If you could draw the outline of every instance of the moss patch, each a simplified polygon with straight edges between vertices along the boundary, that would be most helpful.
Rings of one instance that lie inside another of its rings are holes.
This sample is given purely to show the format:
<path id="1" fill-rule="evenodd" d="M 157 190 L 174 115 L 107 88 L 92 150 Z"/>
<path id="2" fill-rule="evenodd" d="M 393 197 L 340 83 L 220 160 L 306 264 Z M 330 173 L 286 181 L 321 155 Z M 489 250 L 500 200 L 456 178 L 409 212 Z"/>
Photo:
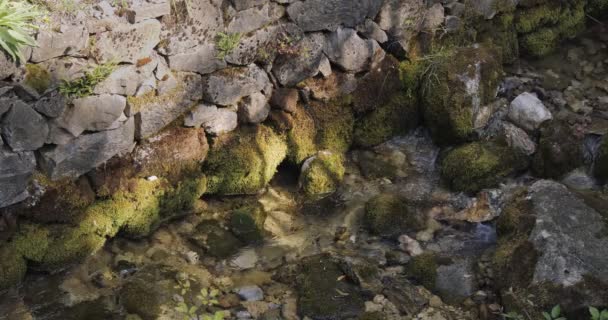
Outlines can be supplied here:
<path id="1" fill-rule="evenodd" d="M 26 73 L 24 83 L 28 86 L 32 88 L 41 94 L 49 88 L 51 84 L 51 76 L 49 72 L 46 68 L 39 64 L 28 64 L 24 67 L 26 68 Z"/>
<path id="2" fill-rule="evenodd" d="M 424 228 L 424 223 L 408 209 L 406 201 L 400 197 L 392 194 L 381 194 L 371 199 L 365 206 L 365 213 L 364 220 L 365 224 L 373 234 L 388 237 L 396 236 L 405 232 L 414 231 L 418 231 Z"/>
<path id="3" fill-rule="evenodd" d="M 354 117 L 351 105 L 351 98 L 347 96 L 342 98 L 333 100 L 329 102 L 322 102 L 316 101 L 312 102 L 309 110 L 315 121 L 317 131 L 316 142 L 319 150 L 327 150 L 339 153 L 345 153 L 351 147 L 353 140 Z"/>
<path id="4" fill-rule="evenodd" d="M 430 290 L 434 290 L 437 277 L 437 270 L 439 266 L 437 258 L 434 253 L 425 253 L 420 255 L 413 258 L 407 265 L 405 269 L 405 273 L 410 277 L 414 279 L 426 288 Z"/>
<path id="5" fill-rule="evenodd" d="M 22 256 L 14 247 L 6 243 L 0 243 L 0 289 L 8 288 L 18 284 L 21 282 L 26 273 L 27 268 L 25 259 Z"/>
<path id="6" fill-rule="evenodd" d="M 278 166 L 285 158 L 287 154 L 287 144 L 283 138 L 275 133 L 271 128 L 262 125 L 255 127 L 245 127 L 219 138 L 212 148 L 208 158 L 202 169 L 208 175 L 208 193 L 229 195 L 234 194 L 253 194 L 264 188 L 274 175 Z"/>
<path id="7" fill-rule="evenodd" d="M 311 197 L 328 194 L 336 191 L 344 176 L 345 172 L 344 161 L 344 157 L 340 154 L 333 153 L 328 151 L 321 151 L 319 153 L 304 164 L 300 179 L 300 184 L 304 194 Z"/>
<path id="8" fill-rule="evenodd" d="M 234 211 L 230 218 L 230 229 L 240 240 L 248 244 L 254 244 L 262 242 L 264 239 L 264 222 L 266 218 L 266 214 L 260 206 L 247 206 Z"/>
<path id="9" fill-rule="evenodd" d="M 538 149 L 534 157 L 532 168 L 535 174 L 541 177 L 559 179 L 564 175 L 574 169 L 582 166 L 584 163 L 582 136 L 576 134 L 575 130 L 565 121 L 554 120 L 549 122 L 544 123 L 541 127 L 541 136 L 538 145 Z"/>
<path id="10" fill-rule="evenodd" d="M 293 127 L 287 133 L 288 154 L 287 158 L 292 164 L 299 165 L 306 159 L 315 154 L 318 150 L 315 139 L 316 139 L 316 132 L 315 121 L 306 109 L 299 105 L 292 117 Z"/>

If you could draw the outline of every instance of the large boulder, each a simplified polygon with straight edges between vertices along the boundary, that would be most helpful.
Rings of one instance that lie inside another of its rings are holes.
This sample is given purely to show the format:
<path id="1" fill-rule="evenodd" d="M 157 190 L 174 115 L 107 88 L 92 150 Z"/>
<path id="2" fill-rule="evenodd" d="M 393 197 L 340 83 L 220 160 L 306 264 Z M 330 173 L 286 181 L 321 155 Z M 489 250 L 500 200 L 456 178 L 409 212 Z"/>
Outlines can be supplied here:
<path id="1" fill-rule="evenodd" d="M 293 3 L 288 7 L 287 12 L 290 18 L 294 21 L 305 31 L 320 31 L 325 30 L 334 31 L 340 26 L 350 27 L 353 28 L 360 24 L 367 18 L 373 19 L 378 13 L 383 2 L 382 0 L 365 0 L 354 2 L 347 0 L 309 0 L 307 1 L 298 1 Z"/>
<path id="2" fill-rule="evenodd" d="M 279 55 L 273 64 L 272 72 L 280 83 L 284 86 L 293 86 L 306 79 L 314 76 L 318 73 L 324 58 L 323 50 L 326 40 L 325 34 L 317 32 L 309 34 L 302 39 L 296 46 L 298 49 L 293 52 L 287 52 Z"/>
<path id="3" fill-rule="evenodd" d="M 62 26 L 60 32 L 45 30 L 38 33 L 36 41 L 37 41 L 37 46 L 33 48 L 31 60 L 36 63 L 48 60 L 57 57 L 67 55 L 84 54 L 80 51 L 83 51 L 89 43 L 89 34 L 87 28 L 82 25 L 73 25 L 71 26 Z"/>
<path id="4" fill-rule="evenodd" d="M 500 62 L 496 60 L 497 55 L 490 49 L 483 47 L 469 47 L 438 52 L 426 61 L 427 67 L 421 86 L 421 94 L 424 113 L 424 120 L 431 130 L 434 140 L 441 144 L 448 144 L 467 141 L 476 128 L 475 121 L 485 105 L 489 104 L 495 99 L 502 70 Z"/>
<path id="5" fill-rule="evenodd" d="M 580 315 L 587 314 L 587 306 L 600 306 L 608 304 L 608 271 L 605 267 L 608 263 L 608 239 L 603 235 L 607 227 L 605 217 L 606 202 L 592 207 L 593 202 L 589 202 L 580 198 L 563 185 L 553 181 L 542 180 L 535 183 L 526 191 L 519 191 L 509 202 L 498 221 L 499 243 L 494 259 L 504 304 L 512 311 L 528 314 L 535 318 L 540 317 L 540 312 L 549 309 L 559 302 L 567 315 Z M 594 210 L 601 207 L 603 211 Z"/>
<path id="6" fill-rule="evenodd" d="M 63 115 L 58 120 L 59 126 L 67 130 L 75 137 L 79 136 L 85 131 L 99 131 L 117 128 L 119 119 L 124 116 L 123 112 L 126 106 L 126 100 L 123 96 L 117 95 L 104 94 L 97 96 L 90 96 L 72 100 L 73 105 L 64 111 Z"/>
<path id="7" fill-rule="evenodd" d="M 52 179 L 58 179 L 64 177 L 75 178 L 91 170 L 105 162 L 115 155 L 129 151 L 133 148 L 135 128 L 133 117 L 121 124 L 118 129 L 89 134 L 82 135 L 69 143 L 69 144 L 43 148 L 40 152 L 40 162 L 41 166 Z"/>
<path id="8" fill-rule="evenodd" d="M 49 127 L 47 121 L 29 105 L 19 100 L 11 103 L 11 108 L 4 116 L 1 122 L 2 128 L 1 132 L 4 140 L 11 148 L 14 151 L 33 151 L 43 146 L 49 133 Z"/>
<path id="9" fill-rule="evenodd" d="M 25 152 L 15 153 L 10 151 L 7 147 L 0 145 L 0 207 L 4 207 L 23 200 L 29 195 L 26 190 L 31 176 L 36 166 L 36 160 L 33 152 Z"/>

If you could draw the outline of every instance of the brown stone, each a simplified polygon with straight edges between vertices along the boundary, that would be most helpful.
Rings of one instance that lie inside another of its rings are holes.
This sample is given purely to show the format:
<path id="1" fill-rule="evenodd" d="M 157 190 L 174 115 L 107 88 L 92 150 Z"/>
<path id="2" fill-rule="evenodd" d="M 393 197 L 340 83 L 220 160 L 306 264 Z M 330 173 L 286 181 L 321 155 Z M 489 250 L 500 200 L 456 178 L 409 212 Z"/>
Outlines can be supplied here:
<path id="1" fill-rule="evenodd" d="M 370 72 L 361 78 L 357 86 L 357 90 L 353 92 L 353 100 L 354 110 L 358 113 L 368 112 L 388 103 L 392 97 L 404 90 L 400 80 L 399 69 L 399 61 L 391 55 L 387 55 L 385 59 L 371 70 Z"/>
<path id="2" fill-rule="evenodd" d="M 271 99 L 270 103 L 272 108 L 283 110 L 289 113 L 295 113 L 297 105 L 299 98 L 298 90 L 291 88 L 280 88 L 275 90 Z"/>

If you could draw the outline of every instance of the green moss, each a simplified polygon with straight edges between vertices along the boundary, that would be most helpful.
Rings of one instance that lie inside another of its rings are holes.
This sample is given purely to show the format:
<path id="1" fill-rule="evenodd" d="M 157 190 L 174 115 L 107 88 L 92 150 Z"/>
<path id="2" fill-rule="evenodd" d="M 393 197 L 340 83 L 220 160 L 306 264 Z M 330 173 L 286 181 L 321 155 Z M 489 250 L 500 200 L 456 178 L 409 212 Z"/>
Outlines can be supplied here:
<path id="1" fill-rule="evenodd" d="M 49 229 L 36 224 L 30 224 L 24 223 L 19 226 L 19 230 L 13 242 L 15 249 L 26 259 L 32 261 L 41 262 L 48 249 L 49 243 L 50 230 Z"/>
<path id="2" fill-rule="evenodd" d="M 293 115 L 293 127 L 287 134 L 288 154 L 287 158 L 292 164 L 299 165 L 305 160 L 317 152 L 317 148 L 315 140 L 316 136 L 316 131 L 314 119 L 312 117 L 303 107 L 298 106 L 295 113 Z"/>
<path id="3" fill-rule="evenodd" d="M 594 172 L 595 176 L 603 182 L 608 181 L 608 136 L 605 136 L 603 139 L 596 158 L 594 164 Z"/>
<path id="4" fill-rule="evenodd" d="M 344 153 L 348 151 L 353 141 L 354 116 L 351 106 L 351 98 L 348 96 L 325 103 L 316 101 L 312 103 L 309 110 L 315 121 L 317 132 L 316 140 L 319 150 L 327 150 L 339 153 Z"/>
<path id="5" fill-rule="evenodd" d="M 266 214 L 260 206 L 255 206 L 251 207 L 245 207 L 234 211 L 230 218 L 230 229 L 240 240 L 248 244 L 253 244 L 262 242 L 264 238 L 264 222 L 266 218 Z"/>
<path id="6" fill-rule="evenodd" d="M 432 253 L 424 253 L 420 255 L 413 257 L 411 261 L 407 265 L 405 269 L 405 274 L 414 279 L 426 288 L 430 290 L 434 290 L 437 277 L 437 270 L 439 266 L 436 255 Z"/>
<path id="7" fill-rule="evenodd" d="M 407 206 L 406 200 L 392 194 L 382 194 L 373 198 L 366 203 L 364 221 L 368 229 L 374 234 L 386 237 L 392 237 L 410 231 L 418 231 L 425 227 L 422 221 L 410 211 Z"/>
<path id="8" fill-rule="evenodd" d="M 536 175 L 545 178 L 559 179 L 564 175 L 574 169 L 584 165 L 583 144 L 580 135 L 577 135 L 574 128 L 565 121 L 554 120 L 546 123 L 541 126 L 541 133 L 537 151 L 534 156 L 532 169 Z"/>
<path id="9" fill-rule="evenodd" d="M 493 101 L 495 96 L 502 70 L 501 66 L 496 59 L 497 55 L 493 50 L 483 47 L 470 47 L 441 51 L 426 57 L 423 63 L 426 65 L 420 90 L 424 119 L 426 124 L 430 129 L 435 141 L 440 144 L 451 144 L 469 140 L 474 130 L 474 113 L 476 109 Z M 479 88 L 472 92 L 467 84 L 477 78 L 479 79 Z"/>
<path id="10" fill-rule="evenodd" d="M 203 169 L 208 178 L 208 193 L 215 194 L 253 194 L 264 188 L 274 175 L 278 166 L 285 158 L 287 154 L 287 145 L 284 139 L 275 133 L 271 128 L 262 125 L 254 128 L 244 127 L 220 138 L 211 150 Z"/>
<path id="11" fill-rule="evenodd" d="M 345 172 L 344 161 L 344 157 L 340 154 L 333 153 L 328 151 L 322 151 L 305 163 L 300 178 L 300 185 L 305 195 L 312 197 L 328 194 L 336 191 L 344 176 Z"/>
<path id="12" fill-rule="evenodd" d="M 441 171 L 444 178 L 454 190 L 475 193 L 485 188 L 489 188 L 497 186 L 500 181 L 512 173 L 526 167 L 525 159 L 519 155 L 515 154 L 513 150 L 490 143 L 478 142 L 474 142 L 455 148 L 449 152 L 442 162 Z"/>
<path id="13" fill-rule="evenodd" d="M 6 243 L 0 243 L 0 289 L 10 288 L 20 283 L 26 274 L 27 268 L 25 259 L 21 255 L 14 247 Z"/>
<path id="14" fill-rule="evenodd" d="M 196 203 L 203 195 L 206 191 L 207 187 L 207 177 L 199 173 L 192 173 L 190 177 L 183 180 L 177 183 L 177 186 L 169 188 L 161 199 L 160 206 L 161 213 L 165 216 L 173 216 L 191 212 L 194 210 Z"/>
<path id="15" fill-rule="evenodd" d="M 51 76 L 49 72 L 46 68 L 39 64 L 26 64 L 26 73 L 24 83 L 35 90 L 39 93 L 43 93 L 50 87 L 51 83 Z"/>
<path id="16" fill-rule="evenodd" d="M 379 107 L 356 121 L 354 131 L 354 143 L 359 146 L 366 147 L 377 145 L 388 140 L 392 137 L 400 134 L 404 134 L 415 126 L 417 122 L 418 116 L 416 101 L 411 94 L 403 93 L 393 97 L 388 104 Z"/>

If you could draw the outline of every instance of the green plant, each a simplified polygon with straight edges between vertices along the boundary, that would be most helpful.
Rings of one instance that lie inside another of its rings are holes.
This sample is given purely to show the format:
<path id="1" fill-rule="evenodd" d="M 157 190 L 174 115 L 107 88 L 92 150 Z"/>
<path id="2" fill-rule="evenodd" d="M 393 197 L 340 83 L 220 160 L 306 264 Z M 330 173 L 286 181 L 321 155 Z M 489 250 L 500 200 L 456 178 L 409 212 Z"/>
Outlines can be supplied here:
<path id="1" fill-rule="evenodd" d="M 196 298 L 196 300 L 192 299 L 187 299 L 192 289 L 191 280 L 187 274 L 181 273 L 183 274 L 178 275 L 177 282 L 178 283 L 174 288 L 179 290 L 179 301 L 175 309 L 175 310 L 184 316 L 184 320 L 223 320 L 225 316 L 223 311 L 217 311 L 212 314 L 205 313 L 209 307 L 213 307 L 219 304 L 217 298 L 219 294 L 219 290 L 213 289 L 202 288 Z"/>
<path id="2" fill-rule="evenodd" d="M 83 77 L 70 81 L 63 81 L 59 87 L 60 93 L 67 97 L 76 98 L 88 96 L 92 94 L 96 85 L 107 79 L 112 72 L 116 69 L 116 63 L 111 62 L 104 64 L 98 65 L 91 70 L 86 72 Z"/>
<path id="3" fill-rule="evenodd" d="M 16 62 L 27 61 L 21 52 L 22 46 L 36 46 L 36 42 L 29 34 L 38 28 L 32 22 L 38 18 L 41 14 L 37 7 L 24 1 L 18 1 L 0 0 L 0 47 Z"/>
<path id="4" fill-rule="evenodd" d="M 516 312 L 510 312 L 506 314 L 502 314 L 502 317 L 505 319 L 522 320 L 526 320 L 523 315 L 520 314 Z"/>
<path id="5" fill-rule="evenodd" d="M 223 59 L 233 51 L 239 43 L 242 35 L 239 33 L 227 33 L 219 32 L 216 39 L 216 46 L 218 51 L 217 58 L 219 59 Z"/>
<path id="6" fill-rule="evenodd" d="M 605 309 L 601 311 L 598 309 L 594 307 L 589 307 L 589 311 L 591 316 L 591 320 L 608 320 L 608 309 Z"/>
<path id="7" fill-rule="evenodd" d="M 542 313 L 544 318 L 547 320 L 566 320 L 566 318 L 561 315 L 561 307 L 558 305 L 557 305 L 553 307 L 550 313 L 548 312 L 544 312 Z"/>

